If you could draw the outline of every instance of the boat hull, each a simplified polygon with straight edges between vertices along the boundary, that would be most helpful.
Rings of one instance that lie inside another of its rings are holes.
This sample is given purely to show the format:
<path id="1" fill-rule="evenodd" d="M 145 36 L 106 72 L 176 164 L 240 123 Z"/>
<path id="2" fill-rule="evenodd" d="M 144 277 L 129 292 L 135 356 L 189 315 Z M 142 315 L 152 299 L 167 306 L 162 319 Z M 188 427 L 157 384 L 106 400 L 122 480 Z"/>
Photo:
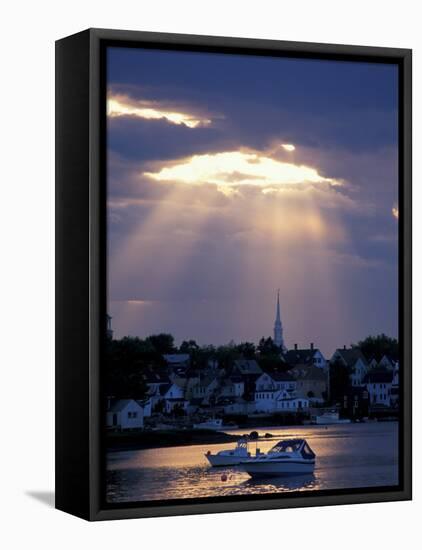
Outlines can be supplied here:
<path id="1" fill-rule="evenodd" d="M 315 462 L 309 461 L 292 461 L 286 462 L 288 461 L 279 462 L 275 461 L 261 462 L 242 462 L 241 465 L 242 469 L 248 473 L 252 477 L 278 477 L 313 473 L 315 465 Z"/>
<path id="2" fill-rule="evenodd" d="M 210 464 L 210 465 L 214 467 L 231 466 L 235 466 L 240 464 L 242 460 L 245 460 L 245 457 L 232 456 L 206 455 L 205 456 Z"/>

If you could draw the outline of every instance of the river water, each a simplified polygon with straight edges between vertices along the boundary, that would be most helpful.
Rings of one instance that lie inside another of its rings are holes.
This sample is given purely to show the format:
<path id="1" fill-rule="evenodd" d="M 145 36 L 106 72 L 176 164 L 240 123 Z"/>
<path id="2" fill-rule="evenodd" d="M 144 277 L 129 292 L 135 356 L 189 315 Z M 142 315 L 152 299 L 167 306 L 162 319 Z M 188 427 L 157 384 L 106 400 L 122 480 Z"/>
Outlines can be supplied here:
<path id="1" fill-rule="evenodd" d="M 234 443 L 228 444 L 198 445 L 126 451 L 111 451 L 107 453 L 107 502 L 112 503 L 237 495 L 275 493 L 294 491 L 374 487 L 379 486 L 392 486 L 398 484 L 398 422 L 380 422 L 361 424 L 344 424 L 326 426 L 268 427 L 256 429 L 261 434 L 268 432 L 274 435 L 272 439 L 260 439 L 256 445 L 264 453 L 280 439 L 295 437 L 305 438 L 317 456 L 314 474 L 297 476 L 253 480 L 238 467 L 211 468 L 204 455 L 209 450 L 213 453 L 223 449 L 234 447 Z M 244 429 L 226 432 L 241 435 L 245 433 Z M 255 455 L 255 442 L 249 445 L 251 453 Z"/>

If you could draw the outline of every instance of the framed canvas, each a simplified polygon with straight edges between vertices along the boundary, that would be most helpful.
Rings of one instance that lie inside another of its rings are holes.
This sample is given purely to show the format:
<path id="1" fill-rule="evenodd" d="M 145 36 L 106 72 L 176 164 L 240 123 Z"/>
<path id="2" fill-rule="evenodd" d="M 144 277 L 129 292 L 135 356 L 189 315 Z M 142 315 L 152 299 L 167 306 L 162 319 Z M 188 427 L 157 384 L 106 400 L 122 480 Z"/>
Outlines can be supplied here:
<path id="1" fill-rule="evenodd" d="M 400 500 L 411 499 L 411 50 L 91 29 L 56 42 L 56 507 L 89 520 L 97 520 Z"/>

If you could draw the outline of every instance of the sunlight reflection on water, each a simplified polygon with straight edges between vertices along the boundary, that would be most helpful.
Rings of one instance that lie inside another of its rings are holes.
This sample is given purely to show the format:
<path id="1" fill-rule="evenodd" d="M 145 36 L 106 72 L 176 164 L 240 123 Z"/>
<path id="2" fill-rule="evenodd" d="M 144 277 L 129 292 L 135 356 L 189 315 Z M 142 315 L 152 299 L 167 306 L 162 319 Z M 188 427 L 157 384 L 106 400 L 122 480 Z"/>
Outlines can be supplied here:
<path id="1" fill-rule="evenodd" d="M 398 484 L 398 424 L 394 422 L 369 424 L 354 424 L 330 426 L 303 426 L 287 428 L 274 427 L 258 428 L 260 433 L 270 432 L 275 436 L 271 439 L 262 439 L 256 444 L 265 453 L 279 439 L 294 437 L 306 438 L 317 456 L 316 467 L 313 475 L 306 475 L 254 480 L 239 467 L 210 468 L 204 455 L 209 449 L 212 453 L 235 446 L 232 444 L 198 445 L 131 451 L 115 451 L 107 453 L 107 501 L 120 502 L 253 494 L 325 489 L 331 489 L 393 485 Z M 229 432 L 242 435 L 246 430 L 233 430 Z M 249 448 L 255 454 L 255 442 Z"/>

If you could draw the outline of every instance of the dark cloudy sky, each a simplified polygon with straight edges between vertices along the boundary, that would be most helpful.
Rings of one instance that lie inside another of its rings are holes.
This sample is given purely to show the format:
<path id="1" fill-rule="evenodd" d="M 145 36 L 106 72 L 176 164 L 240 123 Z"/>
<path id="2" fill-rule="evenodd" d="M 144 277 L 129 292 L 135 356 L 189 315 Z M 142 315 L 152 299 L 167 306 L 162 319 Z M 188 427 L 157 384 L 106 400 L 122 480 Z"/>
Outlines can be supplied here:
<path id="1" fill-rule="evenodd" d="M 329 356 L 338 347 L 381 332 L 398 336 L 397 219 L 398 184 L 397 167 L 397 67 L 393 65 L 275 58 L 117 48 L 108 50 L 108 246 L 109 308 L 116 336 L 171 332 L 178 342 L 192 338 L 201 344 L 219 344 L 231 341 L 258 341 L 262 335 L 272 335 L 276 292 L 279 287 L 286 346 L 316 344 Z"/>

